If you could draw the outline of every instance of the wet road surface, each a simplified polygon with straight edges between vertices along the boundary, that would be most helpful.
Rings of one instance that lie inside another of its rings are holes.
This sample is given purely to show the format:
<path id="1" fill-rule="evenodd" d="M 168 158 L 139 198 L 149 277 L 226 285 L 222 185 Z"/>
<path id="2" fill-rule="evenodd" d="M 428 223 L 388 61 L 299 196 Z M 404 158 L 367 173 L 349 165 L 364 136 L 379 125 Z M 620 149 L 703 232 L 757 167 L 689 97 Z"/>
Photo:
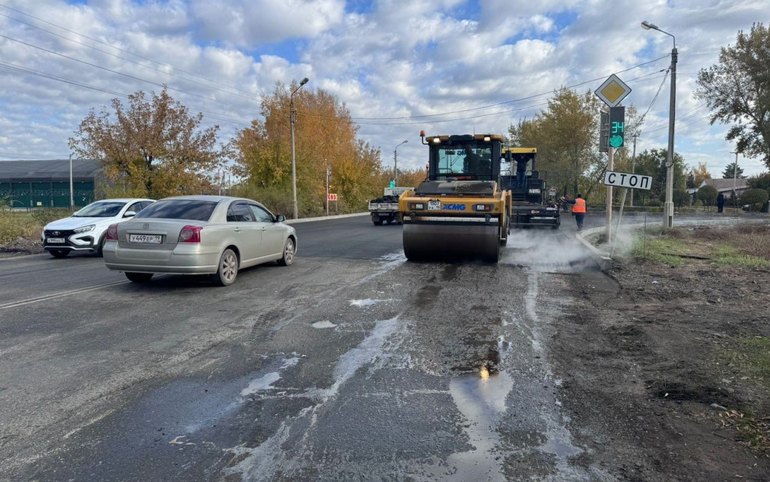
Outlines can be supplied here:
<path id="1" fill-rule="evenodd" d="M 198 278 L 166 276 L 142 286 L 104 277 L 102 287 L 38 300 L 27 292 L 8 295 L 0 306 L 0 461 L 0 479 L 85 480 L 330 480 L 391 479 L 440 480 L 606 479 L 599 468 L 574 463 L 584 450 L 574 444 L 559 397 L 560 380 L 553 375 L 548 359 L 548 341 L 569 303 L 558 287 L 580 273 L 598 268 L 569 228 L 514 230 L 499 264 L 407 263 L 400 248 L 400 226 L 372 226 L 367 217 L 298 225 L 301 254 L 291 268 L 266 265 L 242 272 L 233 286 L 219 289 Z M 46 262 L 59 271 L 59 260 L 33 257 L 0 263 L 0 275 Z M 99 258 L 68 259 L 74 273 L 105 276 Z M 30 273 L 45 287 L 45 268 Z"/>

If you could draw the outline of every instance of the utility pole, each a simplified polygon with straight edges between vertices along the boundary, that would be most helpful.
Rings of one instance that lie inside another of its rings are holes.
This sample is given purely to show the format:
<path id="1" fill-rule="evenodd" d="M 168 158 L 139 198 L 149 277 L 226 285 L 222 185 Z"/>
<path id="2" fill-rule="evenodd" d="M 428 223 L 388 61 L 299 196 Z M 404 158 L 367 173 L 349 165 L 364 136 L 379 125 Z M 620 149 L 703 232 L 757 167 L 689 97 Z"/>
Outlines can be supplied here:
<path id="1" fill-rule="evenodd" d="M 606 243 L 611 243 L 612 229 L 612 210 L 613 186 L 607 186 L 606 213 Z M 608 151 L 608 160 L 607 171 L 614 171 L 614 154 L 615 148 L 609 146 Z"/>
<path id="2" fill-rule="evenodd" d="M 74 192 L 73 171 L 72 154 L 69 154 L 69 179 L 70 201 L 70 210 L 73 211 L 74 209 Z"/>
<path id="3" fill-rule="evenodd" d="M 676 66 L 678 59 L 678 53 L 676 47 L 676 40 L 674 35 L 661 29 L 656 25 L 644 20 L 641 24 L 644 29 L 653 29 L 671 37 L 673 42 L 673 47 L 671 53 L 671 58 L 670 71 L 671 75 L 670 98 L 669 115 L 668 138 L 668 149 L 666 163 L 666 185 L 664 211 L 664 227 L 669 228 L 673 228 L 673 217 L 674 213 L 673 198 L 673 175 L 674 153 L 675 110 L 676 100 Z"/>
<path id="4" fill-rule="evenodd" d="M 632 162 L 632 174 L 635 174 L 635 160 L 637 140 L 639 136 L 639 132 L 636 130 L 632 136 L 633 138 Z M 631 189 L 631 194 L 629 207 L 634 207 L 634 195 L 635 189 Z"/>
<path id="5" fill-rule="evenodd" d="M 329 193 L 330 185 L 331 169 L 327 164 L 326 169 L 326 180 L 325 184 L 326 188 L 326 216 L 329 216 Z"/>
<path id="6" fill-rule="evenodd" d="M 291 147 L 292 181 L 293 205 L 293 219 L 297 219 L 298 217 L 297 189 L 296 184 L 296 167 L 295 148 L 294 129 L 296 118 L 296 113 L 294 109 L 293 98 L 296 93 L 310 80 L 307 77 L 302 79 L 297 87 L 290 93 L 290 125 Z"/>
<path id="7" fill-rule="evenodd" d="M 737 208 L 737 194 L 736 190 L 737 182 L 738 158 L 739 150 L 738 152 L 737 149 L 733 153 L 735 154 L 734 173 L 733 182 L 733 186 L 732 195 L 734 208 Z"/>
<path id="8" fill-rule="evenodd" d="M 405 140 L 399 144 L 395 146 L 394 151 L 394 186 L 397 187 L 398 185 L 398 179 L 397 158 L 397 151 L 398 147 L 408 142 L 408 140 Z"/>

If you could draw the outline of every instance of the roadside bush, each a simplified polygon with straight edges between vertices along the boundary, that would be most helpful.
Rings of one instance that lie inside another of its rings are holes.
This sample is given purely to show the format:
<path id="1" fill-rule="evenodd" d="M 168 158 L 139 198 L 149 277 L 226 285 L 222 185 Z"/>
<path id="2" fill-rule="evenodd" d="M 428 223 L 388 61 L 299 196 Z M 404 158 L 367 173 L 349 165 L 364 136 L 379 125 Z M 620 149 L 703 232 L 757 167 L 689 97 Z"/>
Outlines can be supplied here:
<path id="1" fill-rule="evenodd" d="M 28 213 L 16 213 L 4 210 L 0 210 L 0 244 L 7 244 L 19 238 L 37 239 L 41 230 L 41 226 L 34 221 Z"/>
<path id="2" fill-rule="evenodd" d="M 245 184 L 240 184 L 232 187 L 230 194 L 234 196 L 243 197 L 253 199 L 265 205 L 269 210 L 275 214 L 282 214 L 291 219 L 293 212 L 293 204 L 291 196 L 286 194 L 287 190 L 281 187 L 261 187 Z"/>
<path id="3" fill-rule="evenodd" d="M 713 186 L 709 185 L 705 185 L 699 189 L 696 194 L 696 198 L 702 202 L 706 206 L 711 206 L 715 204 L 718 193 L 717 189 Z"/>
<path id="4" fill-rule="evenodd" d="M 61 208 L 44 208 L 40 209 L 36 209 L 32 210 L 31 215 L 32 219 L 39 224 L 41 228 L 52 221 L 70 216 L 72 214 L 69 209 Z"/>
<path id="5" fill-rule="evenodd" d="M 762 189 L 755 189 L 747 189 L 741 196 L 739 201 L 741 205 L 751 205 L 750 211 L 757 211 L 761 210 L 762 206 L 768 201 L 769 196 L 767 191 Z"/>
<path id="6" fill-rule="evenodd" d="M 687 191 L 683 190 L 674 190 L 672 194 L 672 200 L 675 206 L 678 207 L 690 206 L 691 200 L 691 196 Z"/>

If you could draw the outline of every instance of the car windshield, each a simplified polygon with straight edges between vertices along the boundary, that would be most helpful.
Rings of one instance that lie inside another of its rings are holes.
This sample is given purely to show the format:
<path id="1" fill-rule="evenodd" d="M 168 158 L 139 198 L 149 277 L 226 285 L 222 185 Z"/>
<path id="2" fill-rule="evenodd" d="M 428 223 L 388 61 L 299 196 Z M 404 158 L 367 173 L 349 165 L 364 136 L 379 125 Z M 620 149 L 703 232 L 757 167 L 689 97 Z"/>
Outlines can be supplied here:
<path id="1" fill-rule="evenodd" d="M 491 160 L 492 154 L 491 147 L 487 145 L 480 146 L 473 144 L 458 146 L 452 146 L 440 147 L 437 152 L 438 175 L 443 176 L 469 175 L 474 176 L 489 176 L 491 173 Z"/>
<path id="2" fill-rule="evenodd" d="M 142 210 L 135 218 L 154 218 L 208 221 L 218 202 L 212 201 L 190 200 L 161 200 Z"/>
<path id="3" fill-rule="evenodd" d="M 116 202 L 97 202 L 86 206 L 72 215 L 72 217 L 113 217 L 118 215 L 121 209 L 125 206 L 126 202 Z"/>

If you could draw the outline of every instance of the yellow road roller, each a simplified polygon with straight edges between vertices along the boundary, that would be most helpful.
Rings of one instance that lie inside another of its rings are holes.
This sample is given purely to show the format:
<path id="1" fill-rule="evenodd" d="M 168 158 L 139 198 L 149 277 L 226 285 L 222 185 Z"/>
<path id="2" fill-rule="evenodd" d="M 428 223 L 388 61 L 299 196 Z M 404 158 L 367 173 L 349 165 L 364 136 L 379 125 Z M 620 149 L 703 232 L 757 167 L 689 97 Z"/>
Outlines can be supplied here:
<path id="1" fill-rule="evenodd" d="M 399 209 L 403 224 L 403 246 L 406 257 L 411 261 L 473 259 L 496 263 L 500 257 L 500 248 L 507 243 L 511 211 L 511 192 L 501 188 L 499 183 L 501 155 L 503 136 L 498 134 L 448 135 L 427 136 L 421 131 L 422 144 L 429 146 L 428 178 L 414 189 L 403 193 L 399 199 Z"/>

